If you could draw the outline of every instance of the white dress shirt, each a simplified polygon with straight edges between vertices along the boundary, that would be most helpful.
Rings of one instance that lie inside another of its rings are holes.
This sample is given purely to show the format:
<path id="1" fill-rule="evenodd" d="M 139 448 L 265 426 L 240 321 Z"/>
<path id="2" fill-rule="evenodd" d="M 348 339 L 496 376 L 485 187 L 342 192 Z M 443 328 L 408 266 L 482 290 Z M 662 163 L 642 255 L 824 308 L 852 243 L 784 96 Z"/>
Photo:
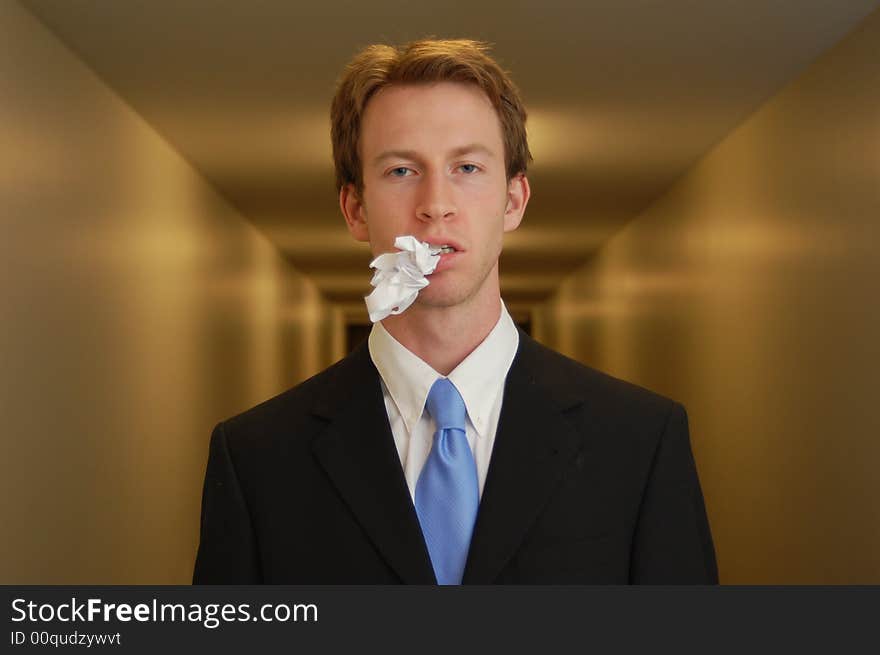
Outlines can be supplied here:
<path id="1" fill-rule="evenodd" d="M 392 433 L 411 496 L 414 500 L 417 481 L 432 447 L 436 421 L 424 410 L 428 394 L 435 381 L 443 376 L 393 338 L 379 321 L 373 325 L 368 341 L 370 355 L 381 376 L 384 401 Z M 463 398 L 466 409 L 466 435 L 475 459 L 478 475 L 480 498 L 483 491 L 493 447 L 502 404 L 505 379 L 518 349 L 519 333 L 503 303 L 500 318 L 490 333 L 448 376 Z"/>

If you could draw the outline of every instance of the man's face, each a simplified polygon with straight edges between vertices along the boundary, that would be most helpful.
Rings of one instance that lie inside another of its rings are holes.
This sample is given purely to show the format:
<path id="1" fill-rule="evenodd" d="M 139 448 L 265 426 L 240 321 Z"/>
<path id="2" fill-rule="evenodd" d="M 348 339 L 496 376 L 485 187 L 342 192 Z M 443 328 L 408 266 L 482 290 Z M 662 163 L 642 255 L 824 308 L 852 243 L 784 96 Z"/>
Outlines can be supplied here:
<path id="1" fill-rule="evenodd" d="M 359 197 L 350 186 L 341 193 L 341 202 L 350 230 L 357 240 L 369 241 L 373 255 L 394 251 L 395 237 L 408 234 L 436 246 L 449 245 L 456 251 L 444 255 L 416 302 L 434 306 L 453 306 L 498 294 L 498 259 L 502 249 L 503 233 L 518 227 L 528 198 L 528 182 L 520 175 L 507 183 L 501 125 L 490 101 L 480 89 L 472 85 L 444 82 L 429 85 L 384 87 L 369 102 L 362 120 L 359 152 L 362 165 L 364 188 Z"/>

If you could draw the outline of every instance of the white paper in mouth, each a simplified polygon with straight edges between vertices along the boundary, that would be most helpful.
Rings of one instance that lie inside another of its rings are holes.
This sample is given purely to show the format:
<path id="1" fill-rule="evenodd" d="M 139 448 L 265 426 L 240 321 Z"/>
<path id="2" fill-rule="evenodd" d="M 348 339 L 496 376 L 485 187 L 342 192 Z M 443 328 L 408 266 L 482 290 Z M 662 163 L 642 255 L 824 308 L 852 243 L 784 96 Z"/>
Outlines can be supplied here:
<path id="1" fill-rule="evenodd" d="M 380 321 L 388 316 L 402 313 L 414 302 L 420 290 L 427 286 L 429 282 L 426 276 L 433 273 L 439 261 L 442 248 L 431 248 L 428 243 L 418 241 L 413 235 L 397 236 L 394 244 L 398 251 L 377 256 L 369 265 L 376 270 L 371 281 L 374 290 L 365 299 L 371 322 Z"/>

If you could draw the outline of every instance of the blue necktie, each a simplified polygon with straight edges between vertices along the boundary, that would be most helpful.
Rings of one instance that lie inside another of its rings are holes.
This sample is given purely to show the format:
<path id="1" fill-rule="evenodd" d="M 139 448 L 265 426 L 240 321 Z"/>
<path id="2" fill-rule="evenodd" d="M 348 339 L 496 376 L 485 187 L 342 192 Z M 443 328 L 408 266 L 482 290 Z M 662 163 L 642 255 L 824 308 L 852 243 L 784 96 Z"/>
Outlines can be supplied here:
<path id="1" fill-rule="evenodd" d="M 428 393 L 426 408 L 437 424 L 432 448 L 416 484 L 415 506 L 438 583 L 444 585 L 461 583 L 479 503 L 479 492 L 476 466 L 465 432 L 465 405 L 455 386 L 447 378 L 439 378 Z"/>

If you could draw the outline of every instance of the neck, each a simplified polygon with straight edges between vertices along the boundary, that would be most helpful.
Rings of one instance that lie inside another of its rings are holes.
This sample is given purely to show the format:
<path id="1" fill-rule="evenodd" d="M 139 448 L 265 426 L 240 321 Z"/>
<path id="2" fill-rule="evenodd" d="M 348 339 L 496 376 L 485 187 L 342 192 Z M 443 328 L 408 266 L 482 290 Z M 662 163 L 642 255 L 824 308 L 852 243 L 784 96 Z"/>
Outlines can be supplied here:
<path id="1" fill-rule="evenodd" d="M 476 306 L 458 305 L 451 307 L 440 307 L 421 304 L 418 300 L 403 313 L 383 320 L 382 325 L 396 340 L 442 375 L 449 375 L 486 337 L 496 325 L 501 311 L 501 299 L 499 293 Z"/>

